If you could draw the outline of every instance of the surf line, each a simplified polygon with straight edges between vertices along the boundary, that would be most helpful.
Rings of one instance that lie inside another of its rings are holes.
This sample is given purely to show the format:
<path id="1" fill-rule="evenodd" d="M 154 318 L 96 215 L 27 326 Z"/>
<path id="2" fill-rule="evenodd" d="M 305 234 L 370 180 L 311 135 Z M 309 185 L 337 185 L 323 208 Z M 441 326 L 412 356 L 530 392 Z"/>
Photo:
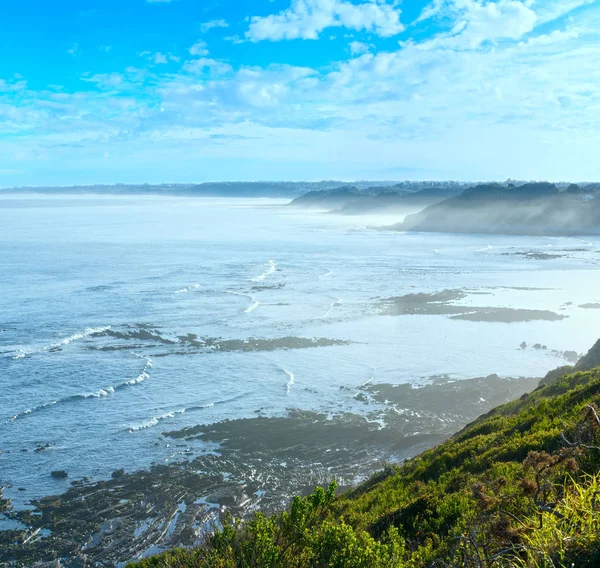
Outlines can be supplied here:
<path id="1" fill-rule="evenodd" d="M 288 378 L 288 382 L 286 384 L 286 393 L 289 394 L 292 386 L 294 385 L 295 381 L 295 374 L 285 369 L 282 369 L 285 374 L 286 374 Z"/>
<path id="2" fill-rule="evenodd" d="M 258 276 L 254 277 L 255 278 L 250 279 L 250 281 L 255 282 L 262 282 L 270 275 L 274 273 L 277 267 L 277 263 L 273 260 L 269 260 L 268 262 L 268 266 L 267 270 Z"/>

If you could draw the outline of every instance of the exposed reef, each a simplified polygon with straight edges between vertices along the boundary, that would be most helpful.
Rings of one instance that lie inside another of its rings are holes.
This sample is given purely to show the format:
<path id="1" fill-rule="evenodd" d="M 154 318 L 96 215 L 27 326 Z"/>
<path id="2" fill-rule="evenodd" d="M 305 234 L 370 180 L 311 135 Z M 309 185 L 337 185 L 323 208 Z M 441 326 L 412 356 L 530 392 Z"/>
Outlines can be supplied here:
<path id="1" fill-rule="evenodd" d="M 415 293 L 397 297 L 393 297 L 381 300 L 379 305 L 380 313 L 393 316 L 412 315 L 447 315 L 451 319 L 484 322 L 497 322 L 508 323 L 538 321 L 557 321 L 565 319 L 567 316 L 547 310 L 537 310 L 500 307 L 485 307 L 466 305 L 459 305 L 455 303 L 472 294 L 486 294 L 486 292 L 457 289 L 431 293 Z"/>

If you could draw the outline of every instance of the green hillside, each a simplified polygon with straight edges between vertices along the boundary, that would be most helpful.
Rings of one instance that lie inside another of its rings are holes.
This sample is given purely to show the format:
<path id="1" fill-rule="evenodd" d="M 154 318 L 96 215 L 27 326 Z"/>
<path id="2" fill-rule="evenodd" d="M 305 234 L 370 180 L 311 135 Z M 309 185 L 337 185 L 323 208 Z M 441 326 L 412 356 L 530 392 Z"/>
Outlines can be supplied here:
<path id="1" fill-rule="evenodd" d="M 203 548 L 193 551 L 174 551 L 130 566 L 177 566 L 293 568 L 324 567 L 338 568 L 455 566 L 474 567 L 509 566 L 600 566 L 600 520 L 598 516 L 600 488 L 600 419 L 596 411 L 600 396 L 600 367 L 564 376 L 482 416 L 446 442 L 401 465 L 390 465 L 353 490 L 336 496 L 334 483 L 326 490 L 318 487 L 312 495 L 295 499 L 287 511 L 269 517 L 259 513 L 244 526 L 231 520 L 212 536 Z"/>

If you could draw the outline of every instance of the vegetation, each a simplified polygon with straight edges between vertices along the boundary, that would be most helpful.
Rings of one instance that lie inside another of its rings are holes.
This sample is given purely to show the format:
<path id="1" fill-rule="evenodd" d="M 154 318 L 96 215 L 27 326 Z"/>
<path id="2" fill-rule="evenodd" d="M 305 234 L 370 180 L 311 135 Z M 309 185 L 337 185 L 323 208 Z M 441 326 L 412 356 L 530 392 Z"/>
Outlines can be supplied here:
<path id="1" fill-rule="evenodd" d="M 192 551 L 176 550 L 132 565 L 137 567 L 278 568 L 350 568 L 459 566 L 476 568 L 519 566 L 551 567 L 600 565 L 600 418 L 596 407 L 600 397 L 600 369 L 569 374 L 485 415 L 446 442 L 401 465 L 389 465 L 354 490 L 335 496 L 335 483 L 326 490 L 318 487 L 309 497 L 296 497 L 287 511 L 270 516 L 258 513 L 245 525 L 228 517 L 202 548 Z"/>

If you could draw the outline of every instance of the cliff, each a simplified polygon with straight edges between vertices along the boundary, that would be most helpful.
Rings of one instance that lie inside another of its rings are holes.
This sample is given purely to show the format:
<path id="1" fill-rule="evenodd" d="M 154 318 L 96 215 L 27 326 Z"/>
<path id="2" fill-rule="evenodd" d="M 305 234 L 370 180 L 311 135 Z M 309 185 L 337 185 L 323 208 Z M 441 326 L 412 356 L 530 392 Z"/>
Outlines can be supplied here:
<path id="1" fill-rule="evenodd" d="M 484 184 L 467 189 L 460 195 L 433 205 L 413 215 L 408 216 L 404 222 L 391 228 L 406 231 L 416 231 L 462 233 L 543 234 L 580 234 L 600 232 L 600 200 L 595 192 L 587 192 L 576 186 L 571 186 L 561 193 L 553 183 L 530 183 L 519 186 L 510 186 L 498 184 Z"/>

